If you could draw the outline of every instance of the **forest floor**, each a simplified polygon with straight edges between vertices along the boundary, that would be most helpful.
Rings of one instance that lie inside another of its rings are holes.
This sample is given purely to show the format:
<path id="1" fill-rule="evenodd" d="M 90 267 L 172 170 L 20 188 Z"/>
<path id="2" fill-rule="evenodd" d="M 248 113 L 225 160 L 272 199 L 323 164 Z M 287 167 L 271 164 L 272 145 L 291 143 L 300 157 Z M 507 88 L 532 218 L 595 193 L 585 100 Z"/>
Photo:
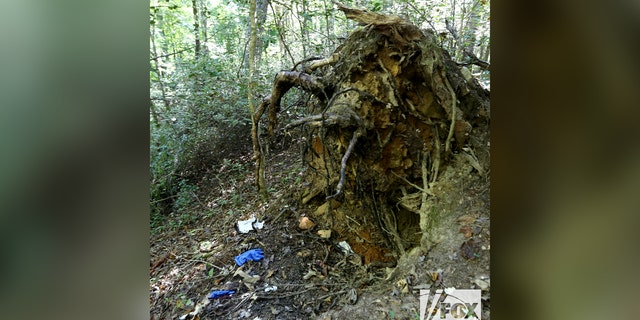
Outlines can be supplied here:
<path id="1" fill-rule="evenodd" d="M 171 227 L 171 217 L 163 225 L 152 231 L 150 241 L 150 319 L 420 319 L 420 289 L 439 288 L 482 289 L 482 319 L 490 319 L 490 244 L 489 173 L 479 174 L 461 157 L 454 155 L 448 168 L 443 172 L 435 192 L 442 214 L 433 232 L 438 235 L 438 243 L 427 252 L 419 249 L 409 250 L 394 266 L 368 265 L 341 250 L 338 244 L 342 239 L 324 239 L 317 234 L 318 226 L 311 230 L 299 230 L 299 219 L 305 215 L 309 216 L 318 208 L 300 203 L 303 168 L 300 153 L 293 141 L 283 146 L 275 146 L 267 158 L 266 172 L 269 195 L 267 200 L 261 199 L 254 187 L 253 163 L 249 152 L 221 165 L 209 191 L 200 200 L 192 215 L 197 221 L 178 228 Z M 239 268 L 233 258 L 245 251 L 256 248 L 263 249 L 264 259 L 258 262 L 251 261 Z M 253 216 L 264 222 L 263 228 L 245 233 L 237 232 L 236 223 Z M 214 290 L 234 290 L 234 294 L 211 300 L 206 297 Z M 488 145 L 484 155 L 488 162 Z"/>

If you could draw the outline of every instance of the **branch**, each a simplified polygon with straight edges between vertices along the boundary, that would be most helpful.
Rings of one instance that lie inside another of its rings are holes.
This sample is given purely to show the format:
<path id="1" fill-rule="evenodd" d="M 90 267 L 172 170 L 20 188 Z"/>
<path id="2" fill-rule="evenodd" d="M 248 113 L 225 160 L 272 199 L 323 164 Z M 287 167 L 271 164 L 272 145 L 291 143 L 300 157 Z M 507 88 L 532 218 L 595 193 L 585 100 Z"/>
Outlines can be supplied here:
<path id="1" fill-rule="evenodd" d="M 482 69 L 485 70 L 489 70 L 490 66 L 491 65 L 487 62 L 480 59 L 474 54 L 471 52 L 467 50 L 463 50 L 463 54 L 464 52 L 470 59 L 471 60 L 465 64 L 474 64 L 478 66 Z"/>
<path id="2" fill-rule="evenodd" d="M 153 57 L 149 60 L 156 60 L 160 58 L 166 57 L 179 54 L 180 53 L 187 51 L 193 50 L 193 48 L 189 48 L 168 54 L 158 56 L 154 57 Z"/>
<path id="3" fill-rule="evenodd" d="M 309 57 L 298 62 L 292 67 L 291 71 L 296 71 L 297 67 L 301 64 L 312 61 L 316 60 L 320 60 L 324 58 L 320 56 L 311 56 L 313 57 Z"/>
<path id="4" fill-rule="evenodd" d="M 277 114 L 280 110 L 280 105 L 282 97 L 291 87 L 298 87 L 313 94 L 321 100 L 325 100 L 324 89 L 324 85 L 315 77 L 306 73 L 295 71 L 282 71 L 276 75 L 269 103 L 269 128 L 268 126 L 269 135 L 273 134 L 274 129 L 277 124 Z"/>
<path id="5" fill-rule="evenodd" d="M 336 63 L 340 58 L 339 54 L 336 53 L 331 56 L 317 61 L 308 66 L 309 71 L 313 71 L 316 69 L 326 65 L 332 65 Z"/>

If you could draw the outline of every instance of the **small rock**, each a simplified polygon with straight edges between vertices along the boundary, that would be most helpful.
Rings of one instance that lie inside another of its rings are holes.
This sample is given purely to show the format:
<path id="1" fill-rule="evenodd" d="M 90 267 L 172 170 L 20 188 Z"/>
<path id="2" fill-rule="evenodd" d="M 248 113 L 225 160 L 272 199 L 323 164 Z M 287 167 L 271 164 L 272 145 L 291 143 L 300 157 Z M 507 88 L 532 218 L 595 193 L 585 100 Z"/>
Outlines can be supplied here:
<path id="1" fill-rule="evenodd" d="M 313 228 L 315 225 L 315 223 L 310 220 L 310 219 L 306 217 L 303 217 L 300 219 L 299 228 L 303 230 L 307 230 Z"/>
<path id="2" fill-rule="evenodd" d="M 325 230 L 320 230 L 316 233 L 322 238 L 329 239 L 331 236 L 331 230 L 329 229 Z"/>

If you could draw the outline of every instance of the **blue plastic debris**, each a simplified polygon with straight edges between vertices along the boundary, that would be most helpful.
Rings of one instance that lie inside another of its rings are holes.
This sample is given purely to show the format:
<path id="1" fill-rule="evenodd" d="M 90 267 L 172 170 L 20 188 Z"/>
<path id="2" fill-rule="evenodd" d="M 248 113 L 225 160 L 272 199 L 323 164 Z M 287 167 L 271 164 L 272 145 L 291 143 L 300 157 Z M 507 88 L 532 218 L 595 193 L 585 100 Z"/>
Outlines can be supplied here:
<path id="1" fill-rule="evenodd" d="M 264 254 L 262 250 L 260 249 L 253 249 L 245 252 L 235 257 L 235 260 L 238 266 L 242 266 L 244 264 L 249 261 L 259 261 L 263 259 L 264 258 Z"/>
<path id="2" fill-rule="evenodd" d="M 208 299 L 214 299 L 222 297 L 228 295 L 234 294 L 236 292 L 233 290 L 218 290 L 211 292 L 211 293 L 208 297 Z"/>

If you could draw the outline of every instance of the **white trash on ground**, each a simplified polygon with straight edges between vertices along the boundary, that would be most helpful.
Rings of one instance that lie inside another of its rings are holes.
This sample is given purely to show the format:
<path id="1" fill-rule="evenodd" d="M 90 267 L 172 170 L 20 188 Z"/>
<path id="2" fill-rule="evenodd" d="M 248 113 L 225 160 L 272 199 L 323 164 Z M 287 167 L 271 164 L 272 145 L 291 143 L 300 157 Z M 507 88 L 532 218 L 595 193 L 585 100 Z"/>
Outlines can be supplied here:
<path id="1" fill-rule="evenodd" d="M 256 216 L 252 216 L 250 219 L 244 220 L 239 220 L 237 223 L 238 231 L 241 233 L 247 233 L 252 230 L 259 230 L 263 228 L 264 226 L 264 221 L 259 221 L 254 217 Z"/>

